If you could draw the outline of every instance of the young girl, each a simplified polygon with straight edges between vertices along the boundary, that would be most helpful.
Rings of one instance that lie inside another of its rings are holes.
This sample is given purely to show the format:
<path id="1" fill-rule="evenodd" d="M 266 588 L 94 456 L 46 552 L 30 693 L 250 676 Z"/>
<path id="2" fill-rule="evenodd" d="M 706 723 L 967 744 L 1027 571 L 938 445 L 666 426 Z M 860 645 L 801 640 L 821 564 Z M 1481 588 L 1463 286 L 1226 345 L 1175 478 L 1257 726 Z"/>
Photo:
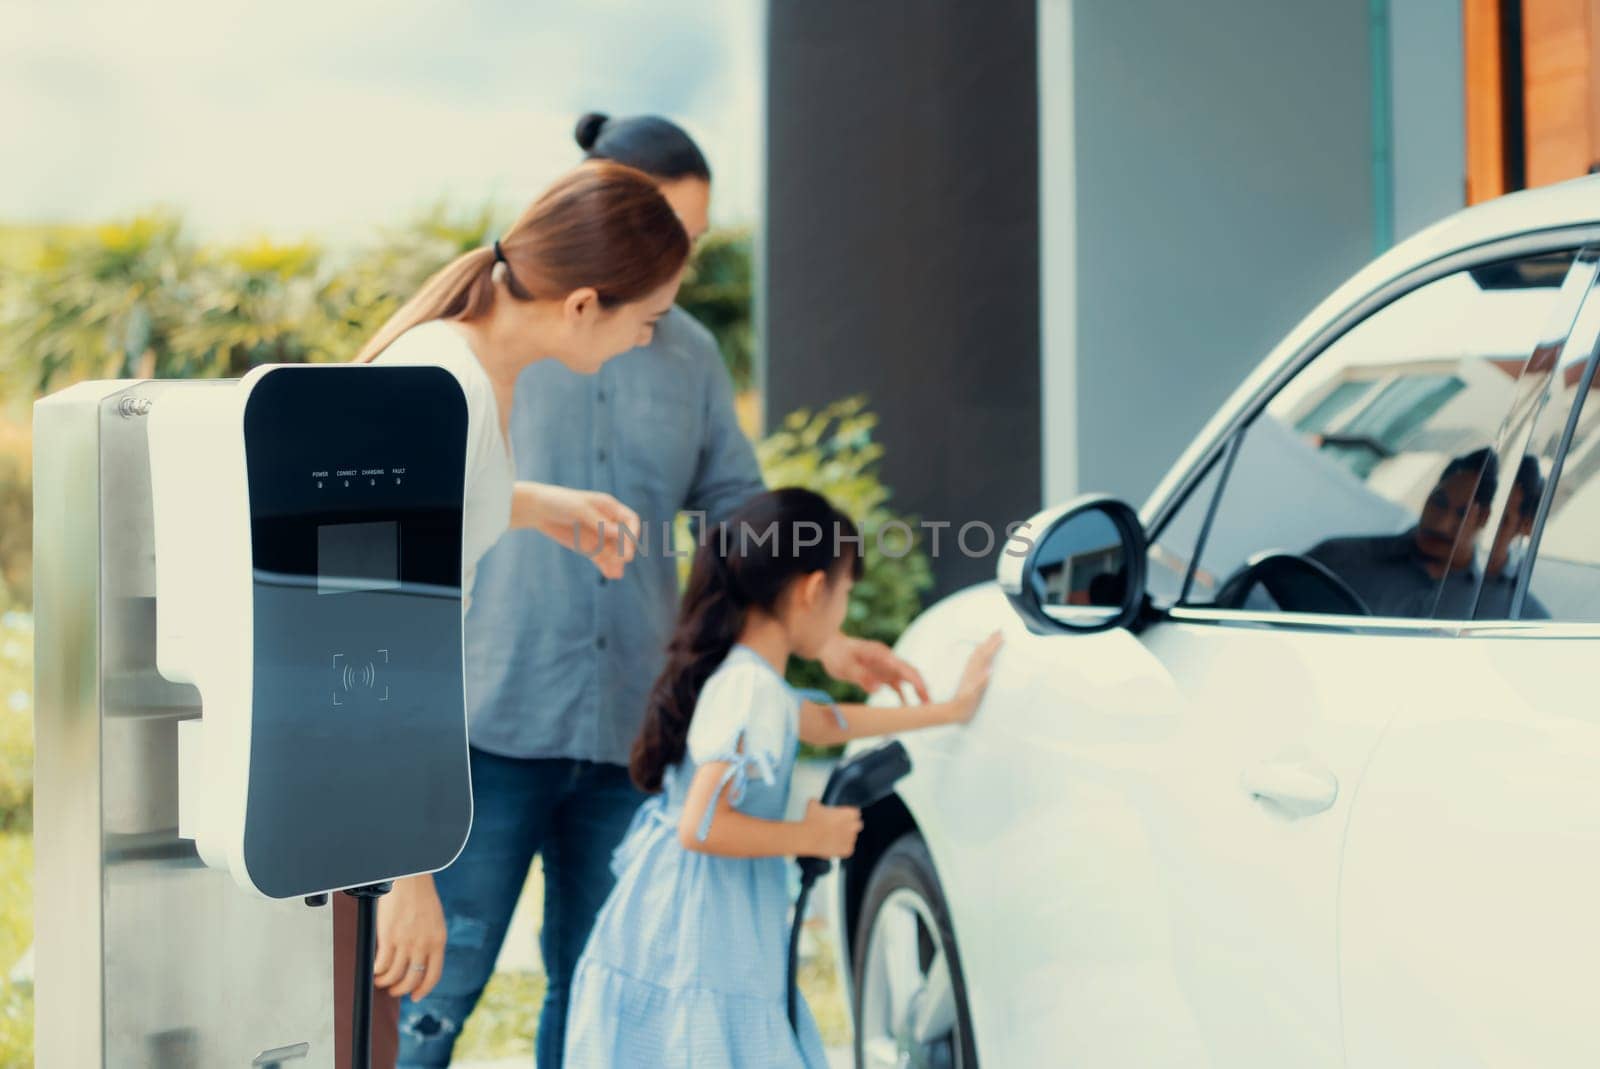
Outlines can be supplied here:
<path id="1" fill-rule="evenodd" d="M 951 700 L 906 708 L 833 705 L 824 694 L 791 690 L 781 675 L 791 654 L 811 658 L 844 619 L 852 582 L 862 571 L 852 522 L 816 493 L 791 487 L 757 496 L 711 533 L 695 558 L 665 669 L 654 684 L 630 768 L 637 786 L 659 794 L 644 804 L 612 861 L 619 882 L 602 910 L 572 981 L 566 1040 L 567 1069 L 594 1067 L 825 1067 L 821 1036 L 808 1009 L 801 1010 L 797 1037 L 786 1016 L 785 993 L 789 889 L 787 857 L 848 857 L 862 826 L 859 810 L 810 802 L 801 821 L 783 820 L 799 741 L 828 747 L 855 738 L 970 720 L 980 700 L 1000 641 L 997 633 L 973 653 Z"/>

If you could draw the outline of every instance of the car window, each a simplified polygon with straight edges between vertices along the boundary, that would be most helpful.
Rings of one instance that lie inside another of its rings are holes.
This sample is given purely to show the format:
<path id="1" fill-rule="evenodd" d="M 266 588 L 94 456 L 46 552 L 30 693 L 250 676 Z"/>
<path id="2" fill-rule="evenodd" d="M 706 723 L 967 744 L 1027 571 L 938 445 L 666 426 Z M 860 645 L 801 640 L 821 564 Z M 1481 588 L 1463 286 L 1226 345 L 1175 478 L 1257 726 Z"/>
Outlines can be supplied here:
<path id="1" fill-rule="evenodd" d="M 1514 501 L 1509 503 L 1498 529 L 1493 565 L 1507 588 L 1527 566 L 1528 538 L 1534 527 L 1540 493 L 1549 492 L 1546 513 L 1526 590 L 1514 615 L 1503 608 L 1512 601 L 1507 590 L 1493 588 L 1487 577 L 1476 615 L 1477 619 L 1521 618 L 1600 623 L 1600 479 L 1600 401 L 1596 397 L 1594 340 L 1600 333 L 1600 290 L 1592 294 L 1550 385 L 1549 396 L 1518 467 Z M 1572 434 L 1554 486 L 1547 487 L 1564 434 L 1570 422 Z"/>
<path id="2" fill-rule="evenodd" d="M 1150 545 L 1147 573 L 1147 587 L 1155 604 L 1166 607 L 1178 602 L 1209 509 L 1219 484 L 1223 461 L 1217 456 L 1209 465 L 1202 477 L 1190 490 L 1183 503 L 1165 524 Z"/>
<path id="3" fill-rule="evenodd" d="M 1575 254 L 1563 253 L 1495 263 L 1447 275 L 1395 299 L 1343 334 L 1286 385 L 1245 429 L 1202 548 L 1186 603 L 1263 611 L 1359 613 L 1402 618 L 1471 618 L 1487 553 L 1485 529 L 1502 489 L 1495 449 L 1520 398 L 1533 390 L 1535 354 L 1568 303 L 1563 339 L 1584 292 L 1563 290 Z"/>

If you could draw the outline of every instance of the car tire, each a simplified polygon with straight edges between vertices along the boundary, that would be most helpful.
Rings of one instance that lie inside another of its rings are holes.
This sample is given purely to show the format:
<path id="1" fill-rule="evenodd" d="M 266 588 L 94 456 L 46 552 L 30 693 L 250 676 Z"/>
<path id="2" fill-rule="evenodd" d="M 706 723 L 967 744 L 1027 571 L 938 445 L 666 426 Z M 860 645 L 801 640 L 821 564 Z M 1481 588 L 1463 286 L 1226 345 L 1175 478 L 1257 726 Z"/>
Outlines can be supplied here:
<path id="1" fill-rule="evenodd" d="M 974 1069 L 978 1065 L 964 978 L 943 893 L 927 848 L 920 835 L 910 831 L 892 843 L 873 867 L 863 898 L 852 962 L 856 1066 L 860 1069 L 887 1069 L 906 1065 L 930 1069 Z"/>

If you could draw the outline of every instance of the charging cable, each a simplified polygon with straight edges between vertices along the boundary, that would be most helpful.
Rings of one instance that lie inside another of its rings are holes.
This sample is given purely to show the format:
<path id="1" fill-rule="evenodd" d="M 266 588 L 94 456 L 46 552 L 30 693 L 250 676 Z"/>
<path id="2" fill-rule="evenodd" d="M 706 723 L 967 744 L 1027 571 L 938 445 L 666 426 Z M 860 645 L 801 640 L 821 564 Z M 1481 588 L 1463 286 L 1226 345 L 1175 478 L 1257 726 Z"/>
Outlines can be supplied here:
<path id="1" fill-rule="evenodd" d="M 892 740 L 840 763 L 831 773 L 820 798 L 821 805 L 851 806 L 863 809 L 893 794 L 897 782 L 911 771 L 911 761 L 902 743 Z M 832 868 L 833 860 L 814 857 L 801 857 L 797 859 L 800 870 L 800 888 L 795 905 L 789 943 L 787 967 L 787 1009 L 791 1028 L 798 1036 L 798 952 L 801 930 L 810 893 L 817 879 Z"/>
<path id="2" fill-rule="evenodd" d="M 800 888 L 795 904 L 788 949 L 787 984 L 787 1011 L 791 1028 L 798 1036 L 798 998 L 797 979 L 799 943 L 809 897 L 816 880 L 831 868 L 832 861 L 813 857 L 797 858 L 801 872 Z"/>

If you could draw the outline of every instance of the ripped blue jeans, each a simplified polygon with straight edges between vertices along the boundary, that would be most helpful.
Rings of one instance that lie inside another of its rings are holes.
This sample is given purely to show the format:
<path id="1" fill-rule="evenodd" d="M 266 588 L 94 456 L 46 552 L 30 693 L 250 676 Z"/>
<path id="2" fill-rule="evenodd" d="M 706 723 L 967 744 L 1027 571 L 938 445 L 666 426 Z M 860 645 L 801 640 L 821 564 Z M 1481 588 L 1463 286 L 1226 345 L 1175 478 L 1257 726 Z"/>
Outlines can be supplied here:
<path id="1" fill-rule="evenodd" d="M 493 971 L 514 909 L 536 855 L 542 855 L 545 885 L 540 949 L 548 981 L 535 1044 L 538 1069 L 560 1069 L 570 978 L 598 913 L 614 883 L 608 862 L 644 795 L 632 786 L 625 767 L 566 759 L 521 759 L 500 757 L 473 748 L 470 755 L 474 800 L 473 827 L 463 852 L 450 867 L 434 875 L 447 923 L 447 947 L 441 980 L 423 1001 L 401 1000 L 398 1069 L 448 1066 L 456 1039 Z"/>

